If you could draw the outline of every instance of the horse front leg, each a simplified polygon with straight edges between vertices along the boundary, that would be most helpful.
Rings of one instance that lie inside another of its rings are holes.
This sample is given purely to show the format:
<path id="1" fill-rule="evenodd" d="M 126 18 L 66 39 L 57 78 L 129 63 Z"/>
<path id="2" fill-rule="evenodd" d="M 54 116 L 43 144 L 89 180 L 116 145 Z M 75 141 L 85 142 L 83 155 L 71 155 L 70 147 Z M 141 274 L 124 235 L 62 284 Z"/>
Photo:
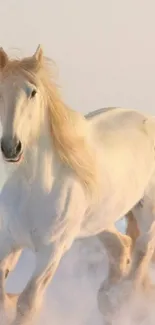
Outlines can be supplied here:
<path id="1" fill-rule="evenodd" d="M 18 261 L 21 255 L 22 250 L 20 249 L 16 250 L 14 250 L 4 259 L 3 264 L 3 271 L 4 269 L 3 275 L 4 273 L 3 280 L 3 285 L 1 284 L 3 288 L 2 287 L 3 295 L 3 302 L 5 307 L 5 311 L 7 308 L 9 311 L 10 307 L 10 306 L 15 307 L 17 302 L 18 294 L 5 293 L 4 290 L 4 288 L 5 282 L 8 276 L 14 269 L 15 268 Z"/>
<path id="2" fill-rule="evenodd" d="M 17 255 L 16 254 L 17 252 L 15 248 L 14 243 L 10 237 L 6 232 L 2 232 L 1 230 L 0 235 L 0 311 L 1 311 L 4 322 L 5 324 L 8 320 L 8 317 L 10 317 L 10 315 L 7 315 L 7 311 L 8 303 L 7 305 L 8 299 L 7 301 L 7 296 L 5 293 L 5 281 L 11 267 L 9 266 L 9 262 L 10 258 L 13 262 L 13 255 L 14 253 L 17 259 Z M 18 260 L 16 259 L 15 259 L 16 261 Z"/>
<path id="3" fill-rule="evenodd" d="M 5 278 L 7 278 L 10 273 L 11 272 L 13 271 L 17 264 L 22 252 L 22 249 L 14 249 L 9 255 L 6 259 L 6 265 Z"/>
<path id="4" fill-rule="evenodd" d="M 20 295 L 17 304 L 17 313 L 13 325 L 24 325 L 28 323 L 34 319 L 41 306 L 44 294 L 47 287 L 53 277 L 61 259 L 65 252 L 70 246 L 71 241 L 64 239 L 58 242 L 50 244 L 47 246 L 43 246 L 36 254 L 36 266 L 34 272 L 27 285 L 23 291 Z"/>
<path id="5" fill-rule="evenodd" d="M 6 293 L 4 288 L 5 286 L 5 282 L 7 278 L 10 273 L 15 267 L 18 261 L 21 254 L 22 250 L 13 250 L 13 252 L 8 255 L 3 261 L 1 265 L 0 272 L 1 276 L 0 287 L 0 292 L 1 300 L 0 302 L 1 312 L 4 319 L 4 324 L 5 324 L 11 321 L 14 317 L 13 315 L 15 314 L 18 297 L 20 295 L 11 293 Z"/>
<path id="6" fill-rule="evenodd" d="M 11 271 L 12 272 L 16 266 L 17 263 L 20 257 L 22 250 L 20 249 L 16 249 L 18 250 L 14 250 L 7 256 L 2 260 L 1 259 L 0 266 L 0 271 L 3 275 L 4 280 L 6 280 L 8 277 Z"/>

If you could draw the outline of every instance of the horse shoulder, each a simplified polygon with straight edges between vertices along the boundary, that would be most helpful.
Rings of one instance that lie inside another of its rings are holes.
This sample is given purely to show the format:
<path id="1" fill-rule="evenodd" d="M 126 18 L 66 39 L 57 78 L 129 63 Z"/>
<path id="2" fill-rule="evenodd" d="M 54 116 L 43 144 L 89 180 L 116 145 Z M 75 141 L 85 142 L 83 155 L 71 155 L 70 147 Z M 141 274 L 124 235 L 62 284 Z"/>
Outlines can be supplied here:
<path id="1" fill-rule="evenodd" d="M 48 218 L 45 216 L 44 220 L 48 219 L 44 223 L 43 235 L 48 232 L 48 240 L 53 242 L 57 241 L 61 237 L 71 238 L 72 241 L 79 235 L 81 224 L 85 216 L 86 211 L 89 203 L 86 195 L 85 190 L 80 182 L 74 175 L 70 175 L 69 170 L 61 183 L 56 186 L 57 190 L 53 189 L 51 193 L 48 209 Z M 49 225 L 51 221 L 51 225 Z"/>

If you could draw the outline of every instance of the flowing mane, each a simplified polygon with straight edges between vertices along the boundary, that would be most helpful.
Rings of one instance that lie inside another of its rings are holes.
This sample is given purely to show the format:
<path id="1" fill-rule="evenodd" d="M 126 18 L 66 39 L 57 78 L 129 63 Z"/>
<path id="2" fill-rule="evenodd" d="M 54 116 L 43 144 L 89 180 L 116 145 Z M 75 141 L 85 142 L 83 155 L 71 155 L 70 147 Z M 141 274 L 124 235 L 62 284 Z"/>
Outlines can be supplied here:
<path id="1" fill-rule="evenodd" d="M 64 104 L 59 93 L 58 88 L 52 78 L 53 77 L 50 73 L 49 64 L 50 60 L 44 57 L 39 61 L 32 56 L 21 60 L 9 60 L 3 71 L 3 75 L 7 75 L 11 73 L 16 73 L 23 74 L 27 77 L 29 81 L 40 87 L 43 93 L 43 99 L 48 108 L 49 119 L 49 123 L 51 131 L 51 135 L 54 146 L 61 160 L 74 171 L 80 180 L 90 193 L 93 194 L 96 190 L 97 182 L 97 178 L 93 152 L 89 143 L 87 134 L 87 129 L 88 125 L 85 117 L 69 108 Z"/>
<path id="2" fill-rule="evenodd" d="M 93 154 L 93 150 L 91 153 L 91 148 L 88 143 L 87 134 L 87 122 L 82 114 L 74 111 L 69 108 L 63 103 L 56 87 L 56 86 L 49 81 L 46 74 L 45 75 L 44 84 L 47 92 L 48 100 L 49 116 L 49 120 L 53 142 L 61 160 L 75 171 L 78 176 L 84 185 L 88 188 L 90 192 L 94 192 L 96 185 L 96 173 Z"/>

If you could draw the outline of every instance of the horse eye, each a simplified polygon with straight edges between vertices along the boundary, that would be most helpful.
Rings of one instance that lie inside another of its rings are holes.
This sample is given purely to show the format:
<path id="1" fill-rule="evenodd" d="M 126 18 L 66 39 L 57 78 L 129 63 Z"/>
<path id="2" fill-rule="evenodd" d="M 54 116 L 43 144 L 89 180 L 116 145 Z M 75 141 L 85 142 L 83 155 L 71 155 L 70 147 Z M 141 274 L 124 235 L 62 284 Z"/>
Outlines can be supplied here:
<path id="1" fill-rule="evenodd" d="M 33 89 L 31 93 L 31 98 L 34 98 L 37 92 L 36 89 Z"/>

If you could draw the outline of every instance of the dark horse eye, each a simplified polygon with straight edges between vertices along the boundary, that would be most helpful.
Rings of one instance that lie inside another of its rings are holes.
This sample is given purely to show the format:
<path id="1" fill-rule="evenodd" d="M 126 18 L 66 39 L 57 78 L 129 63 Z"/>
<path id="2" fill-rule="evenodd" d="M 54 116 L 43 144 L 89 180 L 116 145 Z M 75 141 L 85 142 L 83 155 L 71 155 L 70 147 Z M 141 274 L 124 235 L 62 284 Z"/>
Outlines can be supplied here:
<path id="1" fill-rule="evenodd" d="M 31 93 L 31 98 L 34 98 L 37 92 L 34 88 Z"/>

